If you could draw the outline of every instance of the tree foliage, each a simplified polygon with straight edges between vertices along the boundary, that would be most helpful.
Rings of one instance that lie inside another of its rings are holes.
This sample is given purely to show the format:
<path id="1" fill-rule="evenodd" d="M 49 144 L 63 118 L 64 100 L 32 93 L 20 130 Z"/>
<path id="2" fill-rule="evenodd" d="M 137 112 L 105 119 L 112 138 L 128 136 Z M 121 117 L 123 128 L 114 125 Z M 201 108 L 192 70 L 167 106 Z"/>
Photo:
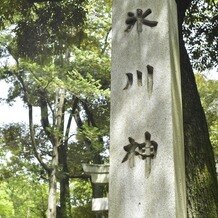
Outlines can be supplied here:
<path id="1" fill-rule="evenodd" d="M 9 217 L 13 218 L 26 217 L 27 215 L 31 217 L 46 217 L 47 203 L 47 186 L 44 179 L 43 180 L 40 167 L 37 163 L 36 164 L 28 153 L 31 152 L 30 148 L 26 147 L 27 144 L 21 144 L 22 140 L 19 140 L 19 137 L 15 137 L 21 134 L 21 129 L 17 123 L 13 125 L 9 125 L 4 128 L 2 132 L 1 138 L 5 139 L 1 143 L 0 168 L 0 190 L 2 198 L 0 202 L 5 205 L 2 208 L 0 205 L 0 214 L 4 217 Z"/>
<path id="2" fill-rule="evenodd" d="M 16 65 L 2 67 L 0 77 L 11 85 L 6 101 L 11 104 L 19 96 L 29 110 L 29 129 L 25 135 L 21 134 L 23 127 L 10 126 L 9 129 L 5 128 L 5 136 L 9 144 L 17 140 L 21 143 L 16 145 L 17 151 L 22 153 L 22 147 L 28 148 L 27 159 L 32 166 L 36 163 L 30 159 L 34 156 L 42 167 L 43 177 L 49 180 L 49 201 L 53 204 L 50 217 L 54 216 L 56 212 L 56 199 L 50 199 L 56 192 L 56 183 L 60 182 L 60 204 L 62 217 L 69 217 L 70 210 L 68 206 L 70 201 L 69 190 L 69 178 L 85 178 L 81 170 L 81 162 L 103 162 L 103 157 L 99 154 L 107 148 L 103 138 L 108 135 L 109 73 L 109 49 L 108 36 L 110 29 L 109 0 L 106 5 L 102 0 L 99 9 L 94 1 L 34 1 L 20 0 L 14 8 L 9 8 L 10 2 L 4 2 L 1 6 L 4 13 L 2 17 L 3 22 L 1 27 L 7 30 L 1 39 L 1 43 L 4 49 L 1 54 L 9 53 L 16 61 Z M 33 108 L 40 108 L 41 114 L 41 125 L 33 123 Z M 23 136 L 23 141 L 16 139 Z M 74 124 L 74 130 L 72 130 L 72 120 Z M 108 13 L 106 17 L 104 12 Z"/>
<path id="3" fill-rule="evenodd" d="M 185 21 L 183 27 L 184 38 L 187 46 L 193 67 L 199 71 L 204 71 L 202 70 L 213 68 L 217 66 L 218 46 L 218 11 L 217 13 L 218 1 L 216 0 L 192 0 L 190 6 L 186 12 Z"/>
<path id="4" fill-rule="evenodd" d="M 7 183 L 2 183 L 4 182 L 0 183 L 0 216 L 3 217 L 13 217 L 14 213 L 13 203 L 10 199 L 10 197 L 7 192 Z"/>
<path id="5" fill-rule="evenodd" d="M 210 139 L 214 149 L 215 156 L 218 157 L 218 110 L 217 112 L 218 104 L 218 80 L 209 80 L 204 76 L 200 74 L 196 74 L 196 80 L 198 87 L 199 92 L 201 99 L 202 105 L 205 111 L 206 116 L 210 135 Z"/>

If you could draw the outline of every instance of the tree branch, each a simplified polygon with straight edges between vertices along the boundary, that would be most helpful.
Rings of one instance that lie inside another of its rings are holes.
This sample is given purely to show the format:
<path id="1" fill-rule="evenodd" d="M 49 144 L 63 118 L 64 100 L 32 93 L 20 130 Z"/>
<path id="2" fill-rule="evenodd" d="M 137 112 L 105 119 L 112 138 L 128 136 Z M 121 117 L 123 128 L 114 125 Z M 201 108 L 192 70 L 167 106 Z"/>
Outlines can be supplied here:
<path id="1" fill-rule="evenodd" d="M 50 171 L 50 169 L 43 161 L 41 157 L 37 151 L 37 148 L 35 138 L 35 134 L 33 124 L 33 114 L 32 109 L 33 107 L 29 100 L 28 95 L 28 91 L 22 77 L 18 74 L 16 76 L 21 85 L 22 89 L 24 92 L 24 102 L 26 102 L 28 107 L 29 115 L 29 126 L 31 141 L 34 154 L 34 155 L 43 168 L 48 172 Z"/>
<path id="2" fill-rule="evenodd" d="M 105 38 L 104 45 L 103 49 L 102 50 L 101 54 L 105 54 L 104 53 L 108 45 L 108 39 L 111 29 L 112 31 L 112 26 L 107 33 Z"/>
<path id="3" fill-rule="evenodd" d="M 53 145 L 54 143 L 54 137 L 52 133 L 51 132 L 51 128 L 48 117 L 49 117 L 48 113 L 48 109 L 47 104 L 46 95 L 45 91 L 41 89 L 40 91 L 39 89 L 39 102 L 41 113 L 41 123 L 44 130 L 44 131 L 51 142 Z"/>
<path id="4" fill-rule="evenodd" d="M 70 128 L 72 121 L 73 115 L 75 112 L 78 102 L 78 98 L 76 97 L 75 97 L 72 103 L 71 111 L 70 114 L 67 125 L 64 140 L 64 144 L 66 145 L 68 141 L 69 138 Z"/>
<path id="5" fill-rule="evenodd" d="M 80 129 L 83 125 L 83 123 L 78 112 L 75 114 L 74 113 L 74 118 L 78 128 Z"/>
<path id="6" fill-rule="evenodd" d="M 86 102 L 82 101 L 81 102 L 83 107 L 88 117 L 88 120 L 94 128 L 95 126 L 96 128 L 96 124 L 94 120 L 94 117 L 88 106 Z"/>
<path id="7" fill-rule="evenodd" d="M 32 149 L 33 147 L 34 154 L 36 158 L 43 168 L 48 172 L 50 172 L 51 169 L 44 163 L 40 155 L 38 154 L 37 149 L 35 138 L 35 134 L 33 124 L 32 106 L 32 105 L 28 103 L 29 115 L 29 127 L 31 140 L 32 144 Z"/>

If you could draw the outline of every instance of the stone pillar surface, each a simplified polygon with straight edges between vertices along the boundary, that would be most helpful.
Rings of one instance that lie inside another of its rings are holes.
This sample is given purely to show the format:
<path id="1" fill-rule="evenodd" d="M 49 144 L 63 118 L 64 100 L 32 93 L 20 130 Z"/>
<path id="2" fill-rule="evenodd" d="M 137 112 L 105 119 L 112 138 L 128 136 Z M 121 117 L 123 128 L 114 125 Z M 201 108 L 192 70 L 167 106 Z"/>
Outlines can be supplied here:
<path id="1" fill-rule="evenodd" d="M 180 70 L 179 65 L 179 49 L 177 19 L 177 9 L 175 0 L 113 0 L 112 52 L 111 95 L 110 152 L 109 203 L 109 218 L 165 218 L 186 217 L 185 165 L 184 164 L 184 149 L 181 92 Z M 138 143 L 145 143 L 145 138 L 144 134 L 147 130 L 151 135 L 151 139 L 158 143 L 158 147 L 156 157 L 144 160 L 134 155 L 134 166 L 130 167 L 131 160 L 122 163 L 123 158 L 127 153 L 123 147 L 129 144 L 128 138 L 131 137 Z M 141 9 L 143 13 L 147 10 L 150 9 L 143 17 L 137 16 L 137 9 Z M 147 164 L 151 162 L 150 175 L 147 174 L 148 169 Z M 130 25 L 125 24 L 126 19 Z M 155 21 L 158 22 L 155 27 Z"/>

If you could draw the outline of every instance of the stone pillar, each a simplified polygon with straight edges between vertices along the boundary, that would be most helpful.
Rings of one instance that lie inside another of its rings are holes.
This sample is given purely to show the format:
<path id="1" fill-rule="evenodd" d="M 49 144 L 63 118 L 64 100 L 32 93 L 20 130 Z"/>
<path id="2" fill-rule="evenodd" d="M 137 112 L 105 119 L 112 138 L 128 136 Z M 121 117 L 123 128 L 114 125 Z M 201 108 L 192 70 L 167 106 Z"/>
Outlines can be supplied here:
<path id="1" fill-rule="evenodd" d="M 113 0 L 113 7 L 112 66 L 111 81 L 111 105 L 110 160 L 109 197 L 109 218 L 165 218 L 186 217 L 186 197 L 183 131 L 181 90 L 177 17 L 177 9 L 175 0 Z"/>

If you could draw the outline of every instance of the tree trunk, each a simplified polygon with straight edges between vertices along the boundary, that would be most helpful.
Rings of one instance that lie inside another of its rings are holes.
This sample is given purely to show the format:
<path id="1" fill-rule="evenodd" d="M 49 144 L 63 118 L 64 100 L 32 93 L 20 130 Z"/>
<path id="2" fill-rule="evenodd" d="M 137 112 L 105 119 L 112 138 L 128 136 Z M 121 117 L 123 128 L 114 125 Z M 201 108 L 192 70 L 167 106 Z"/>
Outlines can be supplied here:
<path id="1" fill-rule="evenodd" d="M 56 203 L 57 185 L 57 179 L 56 174 L 57 176 L 58 157 L 58 151 L 56 146 L 54 146 L 53 151 L 52 168 L 49 177 L 49 188 L 48 205 L 48 212 L 47 217 L 50 218 L 56 218 Z"/>
<path id="2" fill-rule="evenodd" d="M 67 148 L 68 144 L 67 143 L 67 139 L 65 142 L 64 135 L 64 116 L 65 90 L 63 89 L 58 89 L 56 95 L 56 123 L 57 133 L 58 131 L 57 141 L 56 139 L 59 156 L 58 161 L 59 167 L 60 173 L 59 171 L 60 193 L 60 214 L 56 214 L 59 215 L 56 217 L 61 218 L 67 218 L 71 217 L 70 193 L 69 188 L 69 176 L 67 160 Z"/>
<path id="3" fill-rule="evenodd" d="M 56 108 L 55 115 L 55 122 L 53 136 L 54 140 L 52 140 L 53 144 L 53 156 L 50 177 L 48 205 L 48 218 L 56 218 L 57 216 L 57 202 L 56 198 L 57 192 L 57 173 L 59 165 L 60 147 L 62 143 L 64 122 L 64 108 L 65 94 L 65 90 L 60 88 L 56 91 L 56 103 L 55 110 Z"/>
<path id="4" fill-rule="evenodd" d="M 67 218 L 71 217 L 71 208 L 70 199 L 69 180 L 69 175 L 67 163 L 67 145 L 65 145 L 63 144 L 60 148 L 60 155 L 59 162 L 61 170 L 60 183 L 60 211 L 61 217 L 59 218 Z"/>
<path id="5" fill-rule="evenodd" d="M 180 48 L 180 57 L 181 71 L 182 87 L 183 109 L 184 137 L 185 148 L 186 174 L 187 198 L 187 205 L 188 217 L 197 217 L 214 218 L 218 217 L 218 188 L 213 150 L 209 138 L 208 129 L 206 119 L 200 100 L 192 68 L 182 37 L 182 22 L 184 17 L 184 13 L 180 13 L 182 8 L 178 7 L 179 15 Z"/>
<path id="6" fill-rule="evenodd" d="M 78 102 L 78 98 L 76 97 L 73 98 L 70 115 L 68 121 L 66 128 L 64 139 L 59 149 L 59 164 L 61 169 L 60 184 L 60 218 L 67 218 L 71 217 L 71 213 L 70 194 L 70 187 L 69 189 L 70 182 L 68 166 L 68 143 L 70 131 L 71 123 L 77 107 Z M 63 128 L 63 132 L 64 132 L 64 128 L 62 127 Z M 64 112 L 64 107 L 63 110 Z"/>
<path id="7" fill-rule="evenodd" d="M 67 176 L 63 176 L 65 177 L 60 180 L 60 208 L 61 206 L 60 214 L 61 214 L 60 218 L 70 218 L 71 216 L 71 207 L 70 200 L 69 183 L 69 177 Z"/>

